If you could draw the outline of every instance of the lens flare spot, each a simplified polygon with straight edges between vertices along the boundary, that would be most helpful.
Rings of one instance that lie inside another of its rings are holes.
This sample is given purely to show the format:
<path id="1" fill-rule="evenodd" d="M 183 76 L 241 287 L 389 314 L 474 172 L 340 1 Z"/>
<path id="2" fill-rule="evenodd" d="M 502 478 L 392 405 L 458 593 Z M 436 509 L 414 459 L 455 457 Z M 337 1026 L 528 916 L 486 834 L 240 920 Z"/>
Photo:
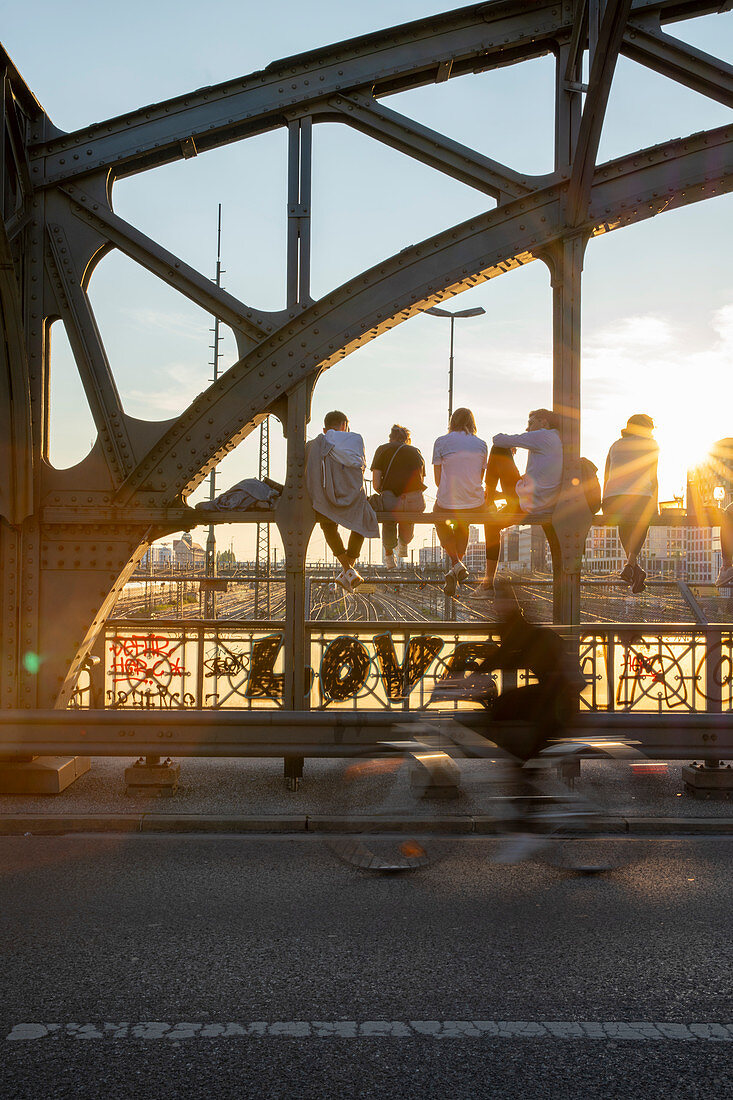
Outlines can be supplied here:
<path id="1" fill-rule="evenodd" d="M 42 662 L 40 656 L 32 651 L 27 651 L 23 657 L 23 665 L 26 671 L 31 674 L 37 674 L 40 668 Z"/>

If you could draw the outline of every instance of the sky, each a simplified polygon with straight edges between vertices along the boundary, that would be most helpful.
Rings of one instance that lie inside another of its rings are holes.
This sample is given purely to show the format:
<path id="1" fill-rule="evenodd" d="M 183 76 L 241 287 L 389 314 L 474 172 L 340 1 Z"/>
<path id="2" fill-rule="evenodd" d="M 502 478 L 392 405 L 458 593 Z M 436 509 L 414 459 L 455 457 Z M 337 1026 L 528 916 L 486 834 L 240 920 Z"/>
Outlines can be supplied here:
<path id="1" fill-rule="evenodd" d="M 583 292 L 582 452 L 602 468 L 608 448 L 633 412 L 653 415 L 661 448 L 660 491 L 663 500 L 684 492 L 685 470 L 721 436 L 733 435 L 733 264 L 730 247 L 733 194 L 669 213 L 591 241 L 586 252 Z M 2 43 L 57 127 L 68 131 L 193 89 L 250 73 L 279 58 L 459 6 L 427 0 L 315 0 L 314 4 L 213 0 L 208 3 L 128 0 L 124 8 L 78 0 L 71 6 L 39 0 L 31 8 L 15 5 L 2 17 Z M 280 309 L 285 303 L 286 151 L 284 129 L 118 182 L 113 191 L 114 211 L 206 274 L 215 275 L 217 206 L 223 204 L 223 286 L 260 309 Z M 317 298 L 383 258 L 488 208 L 485 196 L 341 125 L 314 127 L 312 292 Z M 162 420 L 181 412 L 211 378 L 211 317 L 115 251 L 98 264 L 89 292 L 126 411 L 134 416 Z M 481 437 L 524 428 L 528 409 L 552 404 L 551 293 L 547 268 L 537 261 L 452 299 L 449 309 L 483 306 L 487 315 L 456 323 L 454 404 L 473 408 Z M 324 374 L 315 389 L 310 433 L 317 434 L 325 411 L 342 407 L 365 439 L 368 461 L 394 421 L 406 424 L 429 464 L 433 440 L 447 429 L 448 321 L 419 315 L 367 345 Z M 536 173 L 552 169 L 553 61 L 547 57 L 389 97 L 394 109 L 519 170 Z M 646 146 L 732 121 L 728 109 L 622 58 L 616 68 L 598 160 L 602 162 Z M 94 438 L 93 425 L 62 326 L 52 329 L 51 392 L 51 460 L 65 468 L 84 458 Z M 666 30 L 730 63 L 733 59 L 733 13 L 682 22 Z M 258 473 L 256 432 L 221 463 L 218 489 Z M 220 546 L 232 544 L 239 557 L 252 556 L 252 529 L 232 526 L 217 531 Z M 284 475 L 284 447 L 279 422 L 271 421 L 271 475 Z M 221 369 L 236 359 L 233 337 L 223 328 Z M 209 495 L 203 485 L 190 501 Z"/>

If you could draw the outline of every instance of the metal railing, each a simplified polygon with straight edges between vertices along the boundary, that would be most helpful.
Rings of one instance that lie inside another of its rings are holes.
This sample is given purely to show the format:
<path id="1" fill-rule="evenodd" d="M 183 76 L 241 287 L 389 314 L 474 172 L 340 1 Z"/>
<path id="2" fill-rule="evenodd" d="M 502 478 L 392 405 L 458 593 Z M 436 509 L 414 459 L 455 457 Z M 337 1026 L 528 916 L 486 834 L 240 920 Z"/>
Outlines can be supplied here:
<path id="1" fill-rule="evenodd" d="M 285 653 L 281 621 L 250 624 L 179 620 L 149 623 L 116 621 L 107 624 L 101 663 L 82 674 L 73 702 L 75 708 L 151 711 L 220 710 L 260 711 L 281 709 Z M 679 715 L 733 712 L 733 628 L 689 625 L 612 624 L 558 629 L 576 649 L 586 685 L 581 696 L 581 711 L 596 713 Z M 493 623 L 331 623 L 318 621 L 307 624 L 310 677 L 302 710 L 407 711 L 434 709 L 429 699 L 436 680 L 448 674 L 458 659 L 480 659 L 488 643 L 499 640 Z M 528 670 L 496 672 L 498 689 L 533 681 Z"/>

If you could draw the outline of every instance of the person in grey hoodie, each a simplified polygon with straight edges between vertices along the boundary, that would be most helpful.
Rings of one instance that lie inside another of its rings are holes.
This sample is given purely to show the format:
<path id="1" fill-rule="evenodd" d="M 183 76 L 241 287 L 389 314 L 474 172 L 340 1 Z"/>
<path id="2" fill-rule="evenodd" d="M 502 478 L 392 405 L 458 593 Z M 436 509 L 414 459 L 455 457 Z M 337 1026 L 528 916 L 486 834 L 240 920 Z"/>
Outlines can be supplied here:
<path id="1" fill-rule="evenodd" d="M 652 435 L 655 423 L 648 414 L 635 414 L 628 418 L 626 428 L 622 429 L 620 438 L 611 445 L 606 460 L 603 496 L 603 514 L 618 526 L 619 537 L 628 558 L 620 574 L 620 579 L 630 586 L 633 593 L 641 593 L 645 586 L 646 573 L 639 565 L 637 559 L 658 506 L 657 465 L 660 448 Z"/>
<path id="2" fill-rule="evenodd" d="M 363 479 L 366 462 L 363 438 L 357 433 L 349 432 L 348 418 L 342 411 L 335 410 L 325 415 L 323 433 L 308 443 L 306 454 L 306 487 L 327 544 L 342 566 L 342 571 L 335 579 L 347 592 L 352 590 L 364 581 L 355 568 L 365 537 L 379 536 L 379 528 L 375 514 L 366 497 Z M 344 544 L 338 529 L 339 524 L 350 531 L 348 546 Z"/>

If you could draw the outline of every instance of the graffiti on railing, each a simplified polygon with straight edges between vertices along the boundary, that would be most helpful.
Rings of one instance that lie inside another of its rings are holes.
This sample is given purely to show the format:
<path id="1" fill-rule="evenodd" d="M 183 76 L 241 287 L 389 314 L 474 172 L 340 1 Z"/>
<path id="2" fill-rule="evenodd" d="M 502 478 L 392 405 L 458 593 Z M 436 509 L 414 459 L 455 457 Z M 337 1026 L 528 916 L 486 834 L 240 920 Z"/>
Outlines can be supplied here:
<path id="1" fill-rule="evenodd" d="M 207 626 L 163 630 L 118 629 L 107 638 L 106 707 L 156 709 L 282 707 L 285 664 L 283 632 L 258 634 L 256 627 L 222 628 Z M 733 708 L 733 636 L 730 631 L 636 631 L 598 626 L 576 634 L 581 670 L 586 683 L 580 704 L 588 710 L 685 711 Z M 309 705 L 314 709 L 351 707 L 420 709 L 428 706 L 436 679 L 478 666 L 497 640 L 460 625 L 446 631 L 432 626 L 422 634 L 406 629 L 344 635 L 328 628 L 310 629 Z M 517 670 L 516 682 L 520 684 L 533 680 L 528 670 Z"/>
<path id="2" fill-rule="evenodd" d="M 185 668 L 181 640 L 164 634 L 150 632 L 122 636 L 116 635 L 108 639 L 108 654 L 111 659 L 108 668 L 108 685 L 105 695 L 107 707 L 111 709 L 129 707 L 149 709 L 178 709 L 196 706 L 195 694 L 186 689 L 186 679 L 191 675 Z"/>
<path id="3" fill-rule="evenodd" d="M 240 644 L 204 637 L 202 650 L 199 636 L 151 634 L 115 634 L 107 639 L 108 660 L 105 698 L 107 708 L 179 709 L 241 705 L 243 700 L 260 699 L 282 702 L 282 674 L 275 673 L 275 666 L 282 643 L 282 633 L 252 639 L 248 652 Z"/>
<path id="4" fill-rule="evenodd" d="M 691 647 L 685 647 L 685 652 L 677 655 L 666 645 L 663 651 L 649 654 L 630 646 L 624 658 L 623 670 L 618 680 L 615 705 L 633 707 L 642 699 L 647 698 L 661 705 L 663 710 L 690 709 L 691 698 L 697 687 L 696 669 L 691 670 L 689 677 L 685 673 L 685 658 Z"/>
<path id="5" fill-rule="evenodd" d="M 657 631 L 630 636 L 627 632 L 608 629 L 583 638 L 580 650 L 581 669 L 589 686 L 583 701 L 588 708 L 644 711 L 687 712 L 712 709 L 730 709 L 733 705 L 733 674 L 731 635 L 725 631 L 709 633 L 705 631 L 682 633 Z"/>

